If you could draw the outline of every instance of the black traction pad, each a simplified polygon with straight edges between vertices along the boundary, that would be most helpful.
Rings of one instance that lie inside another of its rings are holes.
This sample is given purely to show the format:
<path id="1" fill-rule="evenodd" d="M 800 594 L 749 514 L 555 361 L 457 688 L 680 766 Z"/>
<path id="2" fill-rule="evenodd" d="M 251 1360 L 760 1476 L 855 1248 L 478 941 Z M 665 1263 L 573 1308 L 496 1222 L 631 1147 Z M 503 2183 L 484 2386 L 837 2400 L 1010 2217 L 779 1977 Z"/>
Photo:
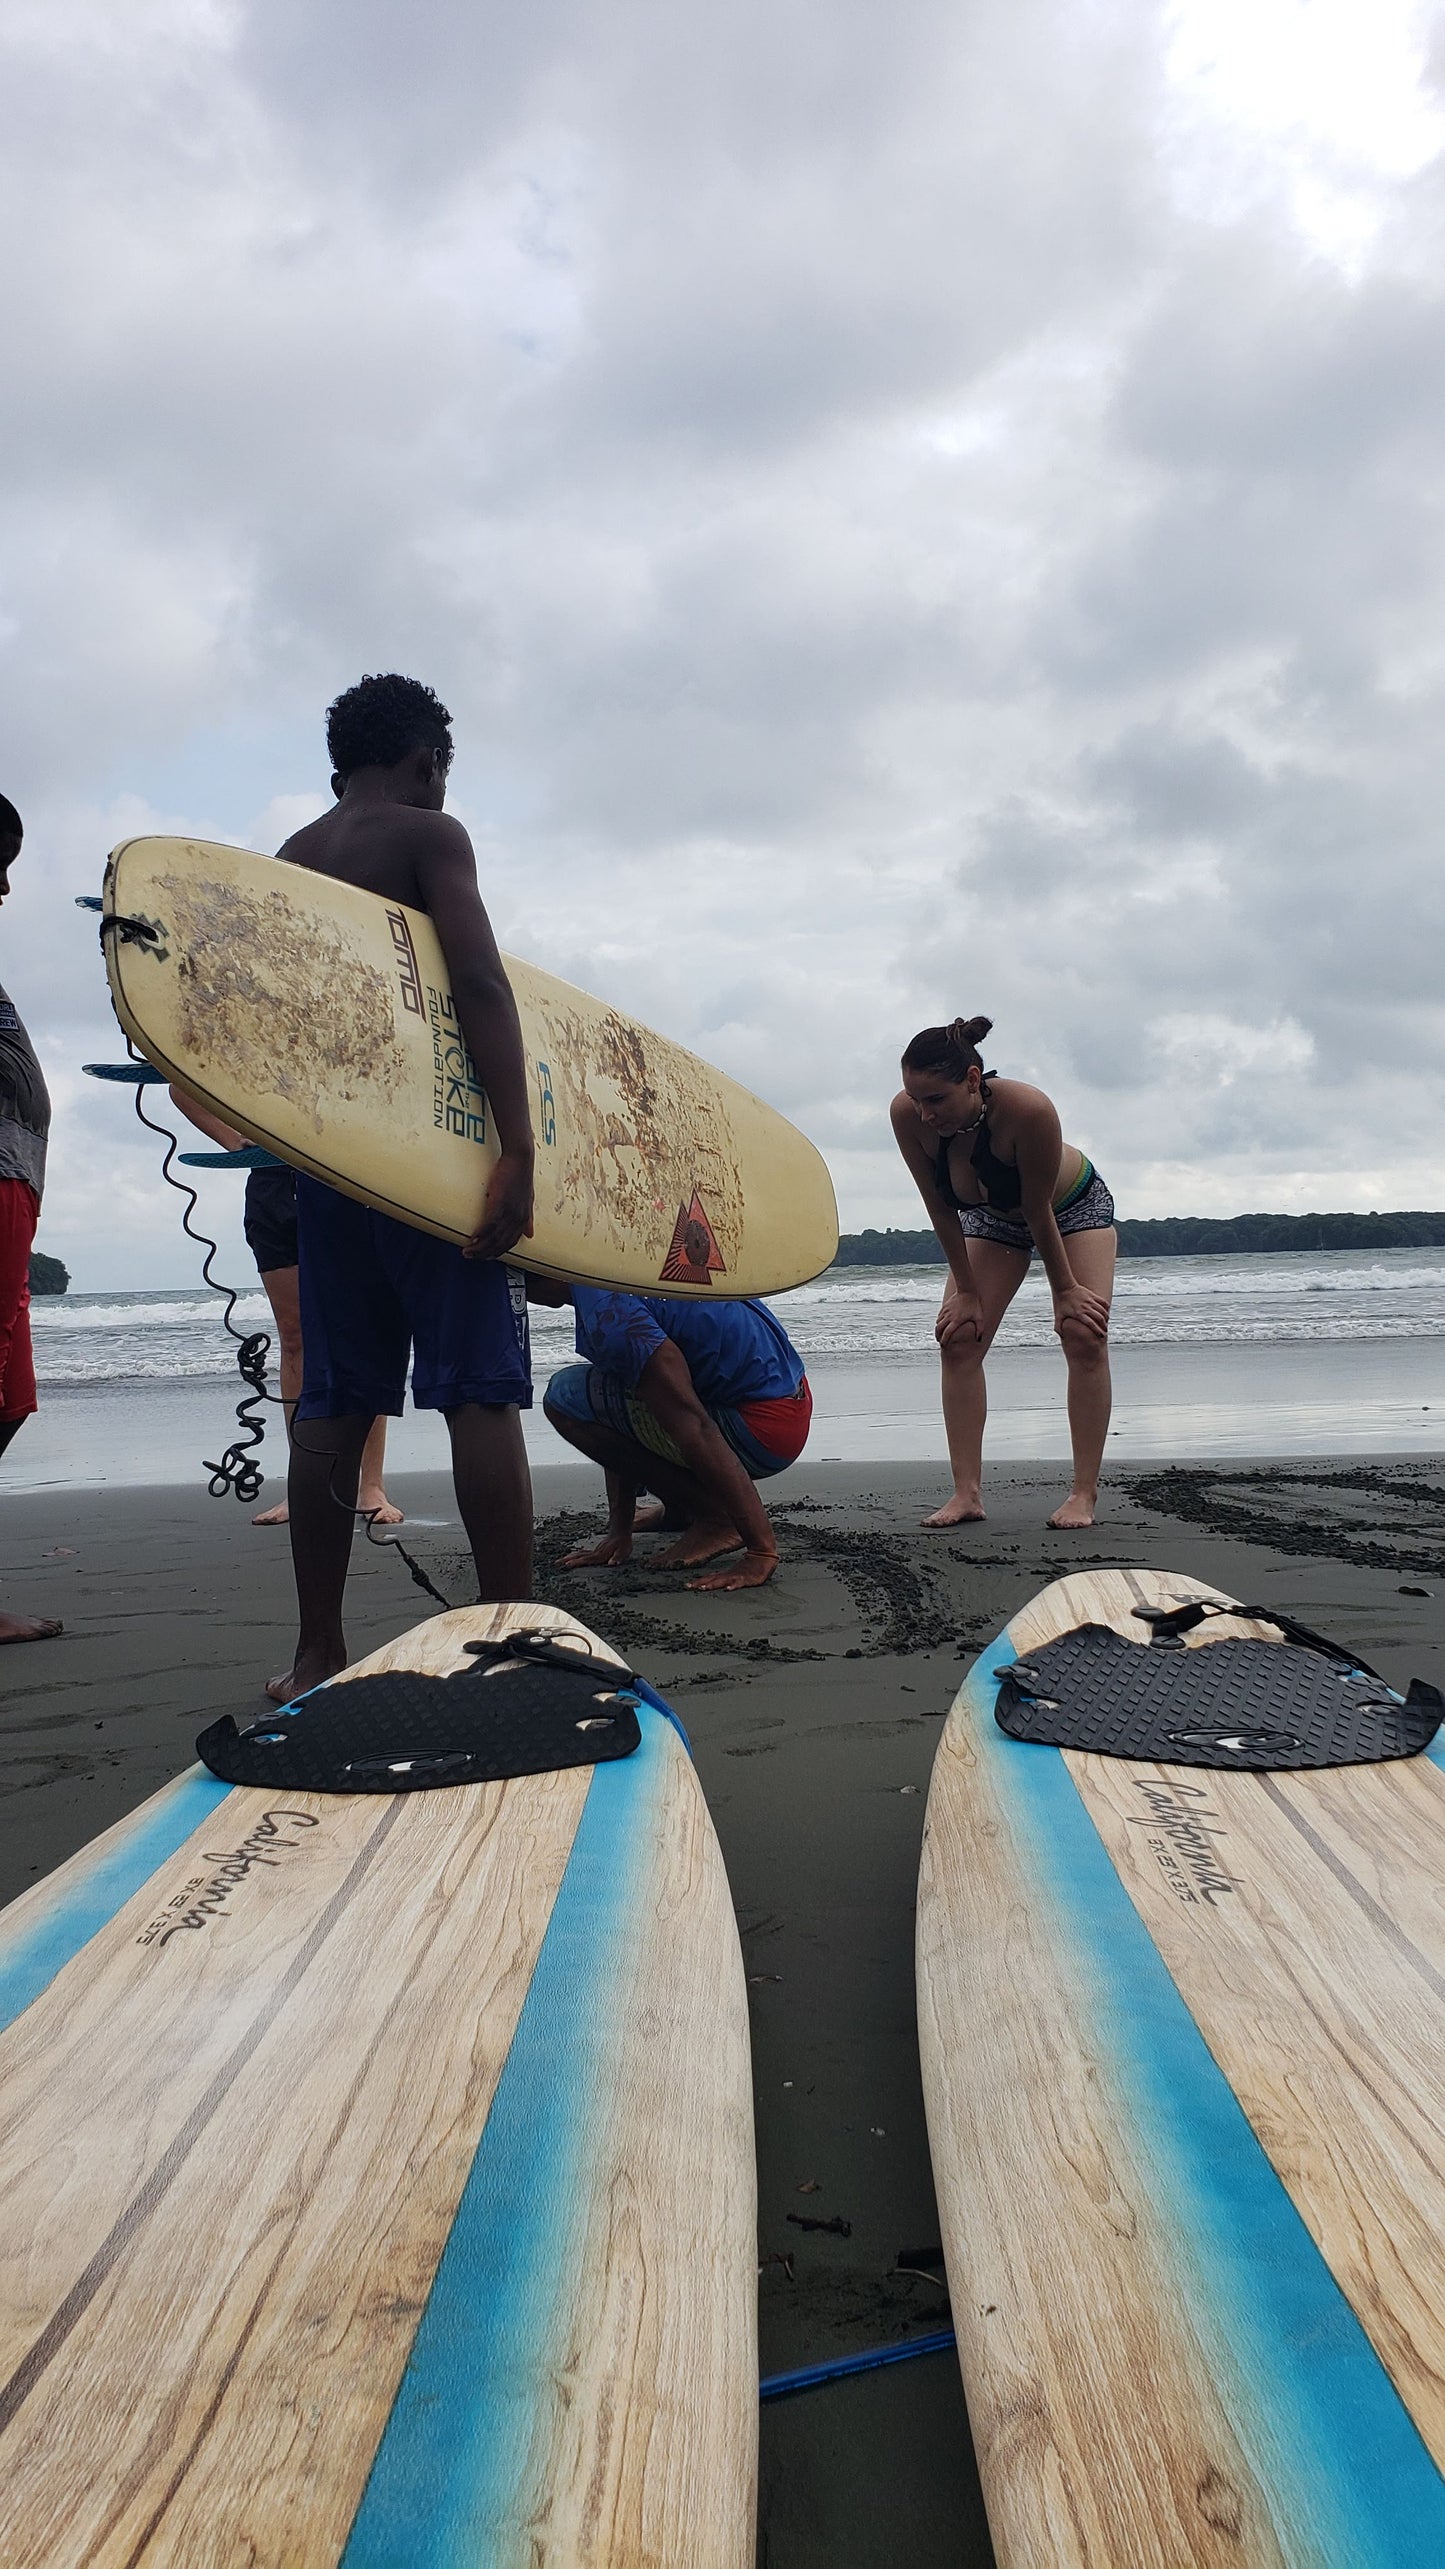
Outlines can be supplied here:
<path id="1" fill-rule="evenodd" d="M 1331 1644 L 1224 1639 L 1187 1650 L 1171 1635 L 1143 1647 L 1106 1627 L 1089 1624 L 1044 1645 L 1001 1671 L 995 1710 L 999 1726 L 1014 1739 L 1130 1759 L 1245 1771 L 1315 1768 L 1391 1760 L 1416 1755 L 1430 1743 L 1445 1716 L 1445 1700 L 1437 1689 L 1415 1679 L 1405 1700 Z"/>
<path id="2" fill-rule="evenodd" d="M 447 1677 L 397 1670 L 324 1686 L 242 1730 L 228 1715 L 198 1736 L 196 1751 L 210 1771 L 229 1783 L 281 1790 L 389 1794 L 500 1780 L 621 1759 L 639 1747 L 638 1697 L 627 1688 L 632 1671 L 520 1635 L 506 1645 L 472 1645 L 480 1665 Z"/>

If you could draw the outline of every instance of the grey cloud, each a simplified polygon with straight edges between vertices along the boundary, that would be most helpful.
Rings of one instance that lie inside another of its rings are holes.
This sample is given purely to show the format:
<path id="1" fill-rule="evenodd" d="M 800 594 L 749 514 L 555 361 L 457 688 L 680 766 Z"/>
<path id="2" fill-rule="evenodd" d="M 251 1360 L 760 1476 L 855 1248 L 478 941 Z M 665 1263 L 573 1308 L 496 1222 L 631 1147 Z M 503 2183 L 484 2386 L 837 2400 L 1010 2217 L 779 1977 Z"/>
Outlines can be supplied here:
<path id="1" fill-rule="evenodd" d="M 1275 472 L 1295 483 L 1434 454 L 1433 418 L 1445 387 L 1445 305 L 1435 285 L 1395 275 L 1368 276 L 1355 284 L 1318 261 L 1304 264 L 1290 244 L 1237 236 L 1203 237 L 1170 283 L 1171 291 L 1137 341 L 1118 399 L 1119 428 L 1140 452 L 1171 467 L 1216 476 L 1238 469 L 1257 481 Z"/>
<path id="2" fill-rule="evenodd" d="M 992 1010 L 999 1061 L 1058 1088 L 1066 1122 L 1157 1206 L 1307 1183 L 1435 1195 L 1442 706 L 1439 172 L 1399 187 L 1372 257 L 1347 281 L 1286 230 L 1276 199 L 1214 224 L 1174 210 L 1154 0 L 982 0 L 683 11 L 651 0 L 519 10 L 166 1 L 103 21 L 58 0 L 0 41 L 15 103 L 0 208 L 9 235 L 0 545 L 1 785 L 23 796 L 37 870 L 0 925 L 0 971 L 60 1064 L 113 1043 L 91 947 L 64 905 L 121 830 L 156 820 L 246 838 L 268 806 L 325 790 L 321 708 L 363 666 L 415 665 L 454 705 L 457 791 L 504 937 L 706 1050 L 815 1130 L 847 1176 L 850 1222 L 904 1206 L 884 1116 L 903 1039 L 963 1004 Z M 53 1224 L 96 1222 L 94 1100 L 78 1099 L 58 1132 Z M 126 1139 L 116 1255 L 147 1256 L 144 1160 Z"/>

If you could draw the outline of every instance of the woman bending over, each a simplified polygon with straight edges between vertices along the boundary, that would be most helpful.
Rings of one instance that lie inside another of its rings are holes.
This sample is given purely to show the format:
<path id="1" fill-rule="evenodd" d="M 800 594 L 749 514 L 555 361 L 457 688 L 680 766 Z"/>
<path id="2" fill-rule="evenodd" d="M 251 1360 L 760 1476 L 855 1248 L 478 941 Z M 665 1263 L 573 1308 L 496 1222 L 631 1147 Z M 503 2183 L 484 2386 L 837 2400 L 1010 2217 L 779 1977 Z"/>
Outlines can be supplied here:
<path id="1" fill-rule="evenodd" d="M 981 1519 L 981 1452 L 986 1413 L 984 1358 L 1037 1250 L 1053 1295 L 1054 1325 L 1067 1359 L 1073 1477 L 1070 1495 L 1048 1522 L 1062 1530 L 1092 1526 L 1111 1402 L 1107 1331 L 1116 1251 L 1113 1198 L 1085 1155 L 1063 1140 L 1056 1108 L 1038 1088 L 984 1071 L 979 1048 L 993 1021 L 979 1016 L 920 1032 L 902 1056 L 903 1087 L 891 1106 L 893 1130 L 947 1258 L 951 1274 L 934 1332 L 942 1354 L 942 1401 L 954 1485 L 953 1496 L 924 1523 L 935 1528 Z"/>

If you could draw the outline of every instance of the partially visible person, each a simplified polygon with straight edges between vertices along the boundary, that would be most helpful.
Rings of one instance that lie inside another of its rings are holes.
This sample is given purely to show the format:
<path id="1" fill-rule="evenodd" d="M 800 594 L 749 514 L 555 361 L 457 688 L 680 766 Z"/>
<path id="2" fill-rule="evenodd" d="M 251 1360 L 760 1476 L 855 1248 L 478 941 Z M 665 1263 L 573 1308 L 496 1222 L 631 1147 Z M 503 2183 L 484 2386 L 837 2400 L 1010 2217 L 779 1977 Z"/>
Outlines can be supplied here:
<path id="1" fill-rule="evenodd" d="M 39 1062 L 13 1003 L 0 987 L 0 1455 L 5 1451 L 37 1405 L 29 1316 L 29 1263 L 43 1190 L 51 1105 Z M 10 895 L 10 873 L 21 852 L 24 830 L 16 807 L 0 795 L 0 903 Z M 0 1611 L 0 1644 L 27 1642 L 60 1635 L 61 1622 Z"/>
<path id="2" fill-rule="evenodd" d="M 304 1174 L 296 1182 L 303 1371 L 289 1471 L 290 1528 L 301 1624 L 293 1668 L 267 1688 L 281 1702 L 333 1675 L 347 1660 L 342 1614 L 361 1455 L 373 1418 L 401 1413 L 411 1357 L 413 1405 L 441 1410 L 448 1424 L 458 1505 L 485 1600 L 524 1601 L 531 1591 L 532 1494 L 519 1413 L 532 1402 L 525 1285 L 498 1261 L 532 1226 L 534 1151 L 526 1066 L 516 1006 L 478 886 L 474 853 L 466 830 L 443 810 L 453 750 L 449 713 L 429 687 L 395 673 L 365 677 L 327 709 L 335 807 L 285 842 L 278 859 L 428 912 L 439 935 L 459 1028 L 500 1148 L 465 1249 L 365 1207 Z"/>
<path id="3" fill-rule="evenodd" d="M 1083 1152 L 1063 1140 L 1058 1113 L 1042 1090 L 986 1071 L 979 1048 L 993 1021 L 978 1017 L 920 1031 L 902 1055 L 903 1088 L 891 1105 L 892 1128 L 949 1263 L 950 1277 L 934 1331 L 942 1354 L 944 1418 L 954 1485 L 952 1496 L 923 1523 L 934 1529 L 982 1519 L 981 1466 L 986 1410 L 984 1358 L 1037 1250 L 1046 1271 L 1067 1368 L 1067 1404 L 1073 1460 L 1070 1494 L 1047 1522 L 1057 1530 L 1091 1527 L 1111 1406 L 1108 1329 L 1117 1244 L 1112 1195 Z"/>
<path id="4" fill-rule="evenodd" d="M 667 1525 L 681 1538 L 650 1565 L 661 1568 L 694 1567 L 723 1555 L 740 1554 L 723 1568 L 686 1584 L 703 1591 L 754 1588 L 771 1578 L 779 1560 L 773 1530 L 753 1483 L 786 1469 L 804 1450 L 811 1422 L 812 1397 L 801 1358 L 769 1307 L 757 1300 L 703 1301 L 632 1295 L 622 1291 L 556 1286 L 531 1277 L 528 1290 L 537 1301 L 573 1304 L 580 1363 L 555 1372 L 544 1395 L 544 1414 L 562 1437 L 604 1469 L 609 1516 L 603 1539 L 563 1557 L 565 1567 L 613 1567 L 630 1559 L 634 1532 Z M 664 1503 L 659 1514 L 638 1519 L 637 1496 L 650 1488 Z"/>
<path id="5" fill-rule="evenodd" d="M 295 1172 L 287 1166 L 248 1170 L 244 1206 L 243 1229 L 276 1323 L 281 1394 L 289 1446 L 295 1406 L 302 1387 L 303 1359 L 299 1298 Z M 383 1484 L 387 1420 L 375 1418 L 362 1452 L 357 1506 L 374 1523 L 389 1526 L 404 1523 L 404 1513 L 387 1498 Z M 248 1139 L 187 1092 L 173 1085 L 168 1092 L 174 1107 L 221 1148 L 230 1151 L 245 1147 Z M 285 1499 L 258 1513 L 251 1522 L 260 1527 L 285 1526 L 290 1518 Z"/>

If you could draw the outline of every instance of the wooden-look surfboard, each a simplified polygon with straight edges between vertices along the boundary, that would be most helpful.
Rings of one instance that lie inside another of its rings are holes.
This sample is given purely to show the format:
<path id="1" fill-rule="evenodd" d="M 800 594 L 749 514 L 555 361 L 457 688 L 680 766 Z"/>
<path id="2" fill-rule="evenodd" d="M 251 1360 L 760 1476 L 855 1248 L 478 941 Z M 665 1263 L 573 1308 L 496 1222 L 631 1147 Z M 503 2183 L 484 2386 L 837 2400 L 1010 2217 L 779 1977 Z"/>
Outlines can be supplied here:
<path id="1" fill-rule="evenodd" d="M 1132 1608 L 1218 1594 L 1184 1578 L 1119 1570 L 1066 1578 L 1035 1599 L 976 1664 L 955 1703 L 938 1750 L 928 1807 L 917 1922 L 919 2021 L 928 2121 L 965 2387 L 1000 2569 L 1197 2569 L 1424 2569 L 1445 2560 L 1445 1780 L 1439 1748 L 1406 1762 L 1265 1775 L 1136 1763 L 1015 1742 L 993 1720 L 998 1669 L 1089 1620 L 1140 1640 Z M 1221 1617 L 1185 1639 L 1278 1638 L 1267 1625 Z"/>
<path id="2" fill-rule="evenodd" d="M 275 859 L 204 842 L 152 836 L 118 846 L 105 869 L 104 919 L 137 922 L 140 933 L 102 924 L 110 991 L 122 1028 L 146 1059 L 280 1158 L 370 1205 L 459 1242 L 475 1231 L 497 1149 L 488 1106 L 459 1031 L 440 943 L 426 914 Z M 535 1229 L 511 1262 L 566 1279 L 711 1298 L 768 1294 L 808 1280 L 832 1262 L 839 1235 L 831 1180 L 818 1150 L 775 1110 L 683 1048 L 534 966 L 506 957 L 529 1068 L 537 1169 Z"/>
<path id="3" fill-rule="evenodd" d="M 208 2569 L 245 2562 L 255 2569 L 751 2569 L 757 2427 L 755 2188 L 745 1984 L 722 1858 L 685 1744 L 669 1715 L 644 1703 L 640 1748 L 611 1765 L 397 1797 L 284 1795 L 229 1788 L 195 1768 L 2 1914 L 0 1936 L 0 2554 L 7 2569 Z M 566 1615 L 530 1604 L 443 1614 L 345 1672 L 463 1667 L 466 1640 L 544 1625 L 616 1658 Z"/>

